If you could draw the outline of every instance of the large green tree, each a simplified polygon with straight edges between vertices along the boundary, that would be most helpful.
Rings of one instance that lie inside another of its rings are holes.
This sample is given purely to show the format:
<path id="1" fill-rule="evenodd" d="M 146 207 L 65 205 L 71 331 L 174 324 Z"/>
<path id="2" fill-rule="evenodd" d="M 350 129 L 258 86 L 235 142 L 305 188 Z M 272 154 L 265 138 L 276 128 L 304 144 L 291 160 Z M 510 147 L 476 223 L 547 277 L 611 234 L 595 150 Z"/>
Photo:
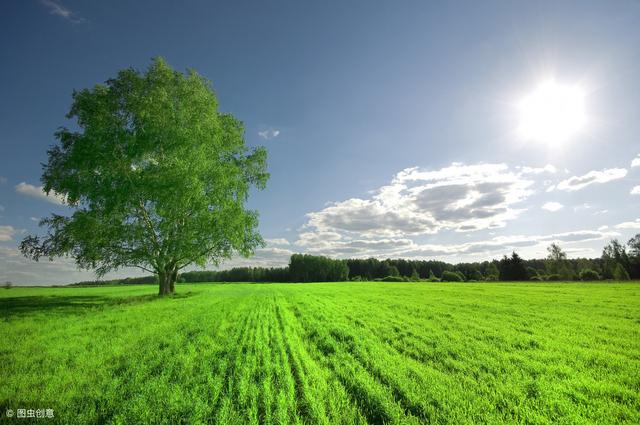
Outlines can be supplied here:
<path id="1" fill-rule="evenodd" d="M 161 295 L 173 293 L 179 271 L 190 264 L 218 263 L 236 253 L 247 256 L 264 243 L 257 230 L 258 214 L 244 207 L 251 187 L 264 188 L 268 178 L 265 148 L 250 149 L 245 145 L 243 124 L 231 115 L 218 111 L 218 103 L 209 81 L 192 70 L 183 73 L 172 70 L 162 58 L 155 58 L 145 73 L 127 68 L 105 83 L 73 93 L 73 104 L 66 118 L 77 120 L 77 132 L 63 127 L 55 134 L 58 142 L 48 150 L 48 163 L 43 165 L 42 182 L 47 193 L 53 192 L 63 196 L 72 213 L 66 216 L 54 214 L 40 222 L 49 229 L 45 236 L 29 236 L 22 241 L 21 250 L 27 256 L 36 260 L 42 257 L 72 256 L 80 268 L 95 270 L 99 276 L 119 268 L 135 267 L 155 273 L 158 278 Z"/>

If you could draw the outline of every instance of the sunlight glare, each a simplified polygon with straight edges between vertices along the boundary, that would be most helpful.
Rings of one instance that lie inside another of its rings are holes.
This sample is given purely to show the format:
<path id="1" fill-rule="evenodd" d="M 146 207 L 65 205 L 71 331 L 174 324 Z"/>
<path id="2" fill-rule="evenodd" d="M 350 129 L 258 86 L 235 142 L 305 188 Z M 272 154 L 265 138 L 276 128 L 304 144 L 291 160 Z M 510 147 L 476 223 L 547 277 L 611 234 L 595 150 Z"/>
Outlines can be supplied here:
<path id="1" fill-rule="evenodd" d="M 521 100 L 519 104 L 520 121 L 518 129 L 521 137 L 527 140 L 545 143 L 561 143 L 566 141 L 583 128 L 586 122 L 585 103 L 585 91 L 578 85 L 571 86 L 558 84 L 555 80 L 547 80 L 537 86 L 535 90 Z"/>

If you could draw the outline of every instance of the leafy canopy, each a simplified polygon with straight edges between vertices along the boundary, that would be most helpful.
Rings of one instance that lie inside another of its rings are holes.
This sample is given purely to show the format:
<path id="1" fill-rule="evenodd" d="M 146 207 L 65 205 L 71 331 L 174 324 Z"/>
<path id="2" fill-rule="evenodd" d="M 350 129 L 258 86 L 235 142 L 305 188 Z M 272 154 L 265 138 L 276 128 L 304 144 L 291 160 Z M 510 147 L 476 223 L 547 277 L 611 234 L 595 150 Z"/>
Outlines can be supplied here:
<path id="1" fill-rule="evenodd" d="M 21 244 L 22 253 L 33 258 L 71 255 L 82 268 L 95 269 L 99 276 L 120 267 L 134 266 L 160 274 L 174 273 L 190 264 L 216 263 L 236 252 L 247 256 L 264 243 L 257 232 L 258 214 L 244 207 L 251 187 L 264 188 L 268 177 L 266 170 L 266 152 L 264 148 L 249 149 L 245 146 L 243 124 L 231 115 L 218 111 L 218 102 L 209 82 L 192 70 L 182 73 L 172 70 L 162 58 L 155 58 L 145 74 L 129 68 L 120 72 L 117 77 L 92 88 L 74 92 L 72 107 L 66 118 L 77 120 L 78 132 L 63 127 L 55 134 L 59 143 L 50 148 L 42 177 L 45 191 L 63 195 L 73 212 L 70 216 L 52 215 L 40 223 L 49 229 L 45 237 L 28 236 Z"/>

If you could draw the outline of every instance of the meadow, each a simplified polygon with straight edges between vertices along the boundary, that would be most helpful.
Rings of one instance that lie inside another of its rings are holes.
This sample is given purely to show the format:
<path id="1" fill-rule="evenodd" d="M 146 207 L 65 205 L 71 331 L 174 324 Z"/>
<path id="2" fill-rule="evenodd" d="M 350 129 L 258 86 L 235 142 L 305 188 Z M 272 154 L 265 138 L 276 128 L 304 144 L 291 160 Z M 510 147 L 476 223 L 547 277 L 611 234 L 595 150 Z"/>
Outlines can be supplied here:
<path id="1" fill-rule="evenodd" d="M 176 296 L 156 297 L 157 285 L 80 288 L 24 288 L 0 289 L 0 405 L 3 421 L 21 423 L 4 417 L 5 409 L 54 408 L 55 418 L 42 423 L 199 423 L 242 424 L 430 423 L 435 424 L 521 423 L 525 424 L 640 423 L 640 285 L 636 283 L 342 283 L 318 284 L 179 284 Z"/>

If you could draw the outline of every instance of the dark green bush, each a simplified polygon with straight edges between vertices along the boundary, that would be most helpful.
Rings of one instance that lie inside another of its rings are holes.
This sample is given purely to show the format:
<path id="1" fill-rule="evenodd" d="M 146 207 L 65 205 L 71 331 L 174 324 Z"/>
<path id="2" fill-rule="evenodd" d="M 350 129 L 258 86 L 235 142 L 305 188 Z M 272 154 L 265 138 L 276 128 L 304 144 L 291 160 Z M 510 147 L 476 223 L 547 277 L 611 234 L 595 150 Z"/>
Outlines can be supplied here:
<path id="1" fill-rule="evenodd" d="M 463 276 L 459 273 L 450 271 L 444 271 L 442 275 L 442 281 L 456 282 L 460 282 L 464 281 L 464 280 Z"/>
<path id="2" fill-rule="evenodd" d="M 386 277 L 381 279 L 381 281 L 388 282 L 404 282 L 406 281 L 405 278 L 397 276 L 388 276 Z"/>
<path id="3" fill-rule="evenodd" d="M 585 281 L 591 281 L 600 280 L 601 278 L 599 274 L 599 273 L 594 270 L 590 269 L 585 269 L 581 271 L 580 270 L 579 276 L 580 280 Z"/>
<path id="4" fill-rule="evenodd" d="M 629 274 L 625 268 L 622 264 L 618 263 L 615 269 L 613 274 L 613 278 L 616 280 L 629 280 L 630 278 Z"/>

